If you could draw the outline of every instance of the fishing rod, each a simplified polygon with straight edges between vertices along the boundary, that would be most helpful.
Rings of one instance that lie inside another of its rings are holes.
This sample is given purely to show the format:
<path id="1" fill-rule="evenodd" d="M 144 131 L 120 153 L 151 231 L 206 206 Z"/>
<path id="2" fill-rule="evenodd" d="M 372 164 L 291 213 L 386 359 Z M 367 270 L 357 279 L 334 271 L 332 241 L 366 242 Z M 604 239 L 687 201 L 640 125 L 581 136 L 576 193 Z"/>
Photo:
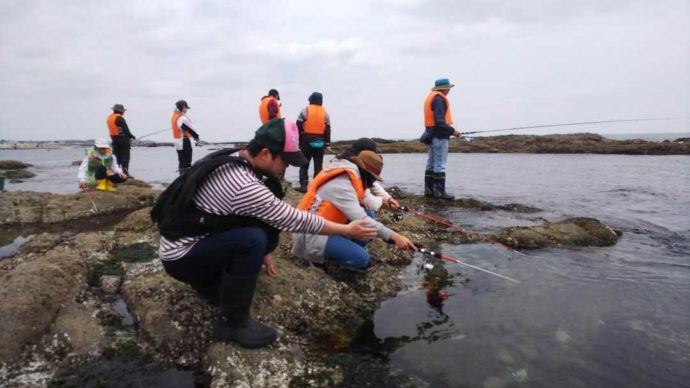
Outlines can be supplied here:
<path id="1" fill-rule="evenodd" d="M 528 256 L 527 255 L 504 244 L 499 241 L 492 239 L 484 235 L 477 232 L 472 231 L 462 227 L 449 221 L 426 214 L 421 212 L 416 209 L 405 206 L 400 206 L 398 210 L 404 211 L 424 219 L 449 227 L 456 229 L 466 234 L 471 237 L 493 244 L 497 244 L 510 251 L 524 256 Z"/>
<path id="2" fill-rule="evenodd" d="M 150 136 L 170 130 L 170 128 L 165 128 L 167 129 L 164 129 L 150 133 L 137 137 L 137 140 Z"/>
<path id="3" fill-rule="evenodd" d="M 622 122 L 652 121 L 673 120 L 679 118 L 667 117 L 665 118 L 649 118 L 631 119 L 615 120 L 593 121 L 581 122 L 567 123 L 551 124 L 531 126 L 517 127 L 499 129 L 487 130 L 465 132 L 461 132 L 461 135 L 483 133 L 504 131 L 513 130 L 529 129 L 550 127 L 569 126 L 591 124 L 613 123 Z"/>
<path id="4" fill-rule="evenodd" d="M 435 252 L 418 246 L 418 251 L 423 254 L 458 264 L 467 266 L 467 267 L 483 272 L 488 273 L 493 275 L 516 283 L 521 285 L 521 282 L 517 280 L 511 278 L 486 269 L 481 268 L 464 262 L 456 258 L 441 254 L 440 252 Z"/>

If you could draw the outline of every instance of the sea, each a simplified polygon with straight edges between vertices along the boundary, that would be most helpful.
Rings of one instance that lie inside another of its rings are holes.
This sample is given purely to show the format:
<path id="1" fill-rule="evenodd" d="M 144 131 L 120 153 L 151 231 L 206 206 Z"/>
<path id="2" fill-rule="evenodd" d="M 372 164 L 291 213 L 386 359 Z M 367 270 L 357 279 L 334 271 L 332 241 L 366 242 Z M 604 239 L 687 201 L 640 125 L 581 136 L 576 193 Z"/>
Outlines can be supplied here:
<path id="1" fill-rule="evenodd" d="M 517 203 L 542 209 L 535 213 L 448 208 L 433 214 L 470 230 L 490 235 L 510 226 L 528 226 L 575 217 L 594 217 L 622 233 L 618 243 L 610 247 L 553 248 L 527 251 L 524 256 L 489 243 L 454 245 L 430 242 L 436 251 L 520 281 L 520 285 L 452 262 L 430 261 L 419 253 L 402 273 L 403 290 L 380 306 L 351 351 L 376 355 L 402 376 L 412 377 L 421 385 L 437 387 L 690 387 L 690 156 L 649 156 L 570 154 L 471 154 L 448 155 L 447 190 L 459 197 L 470 197 L 496 204 Z M 36 176 L 19 183 L 5 182 L 5 190 L 77 193 L 77 165 L 85 153 L 81 147 L 49 150 L 0 150 L 0 160 L 12 159 L 31 163 Z M 131 175 L 162 188 L 176 178 L 177 155 L 172 147 L 132 148 Z M 426 154 L 384 154 L 383 183 L 421 195 Z M 214 150 L 209 146 L 194 148 L 194 160 Z M 285 178 L 296 183 L 298 170 L 290 166 Z M 429 298 L 429 284 L 434 284 L 437 298 Z"/>

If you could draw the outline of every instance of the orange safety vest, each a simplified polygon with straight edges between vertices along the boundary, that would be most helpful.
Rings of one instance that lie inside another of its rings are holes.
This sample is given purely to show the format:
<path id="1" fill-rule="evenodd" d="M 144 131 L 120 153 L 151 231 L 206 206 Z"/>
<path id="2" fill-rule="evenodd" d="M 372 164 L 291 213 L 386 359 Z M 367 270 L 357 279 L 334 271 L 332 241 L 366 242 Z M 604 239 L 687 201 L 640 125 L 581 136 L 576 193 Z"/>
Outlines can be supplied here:
<path id="1" fill-rule="evenodd" d="M 179 127 L 177 123 L 179 117 L 183 115 L 180 111 L 175 111 L 172 116 L 171 121 L 173 135 L 174 139 L 181 139 L 182 137 L 182 131 Z M 192 135 L 188 132 L 184 132 L 185 136 L 189 138 Z"/>
<path id="2" fill-rule="evenodd" d="M 346 224 L 348 219 L 346 215 L 335 206 L 332 202 L 325 200 L 317 204 L 318 208 L 312 209 L 316 201 L 316 193 L 318 189 L 332 179 L 342 174 L 347 174 L 357 195 L 358 201 L 362 201 L 365 194 L 364 186 L 359 176 L 351 169 L 341 167 L 332 169 L 327 171 L 323 170 L 314 178 L 310 184 L 307 192 L 298 205 L 297 209 L 310 212 L 331 221 L 342 224 Z"/>
<path id="3" fill-rule="evenodd" d="M 325 131 L 326 127 L 326 112 L 324 106 L 313 104 L 307 106 L 306 119 L 304 123 L 304 133 L 314 135 L 323 135 Z"/>
<path id="4" fill-rule="evenodd" d="M 425 127 L 433 127 L 436 125 L 432 108 L 432 102 L 436 95 L 440 95 L 446 104 L 447 110 L 445 116 L 445 120 L 446 124 L 451 125 L 453 124 L 450 103 L 447 97 L 443 93 L 436 91 L 431 91 L 427 97 L 424 104 L 424 111 Z"/>
<path id="5" fill-rule="evenodd" d="M 107 124 L 110 136 L 117 136 L 121 135 L 119 127 L 115 124 L 117 118 L 121 116 L 121 113 L 113 113 L 107 117 Z"/>
<path id="6" fill-rule="evenodd" d="M 261 118 L 262 124 L 267 122 L 268 120 L 269 122 L 269 116 L 268 107 L 270 100 L 275 101 L 278 106 L 278 112 L 276 117 L 274 118 L 281 118 L 281 115 L 280 106 L 275 98 L 271 96 L 267 97 L 262 98 L 259 108 L 260 120 Z"/>

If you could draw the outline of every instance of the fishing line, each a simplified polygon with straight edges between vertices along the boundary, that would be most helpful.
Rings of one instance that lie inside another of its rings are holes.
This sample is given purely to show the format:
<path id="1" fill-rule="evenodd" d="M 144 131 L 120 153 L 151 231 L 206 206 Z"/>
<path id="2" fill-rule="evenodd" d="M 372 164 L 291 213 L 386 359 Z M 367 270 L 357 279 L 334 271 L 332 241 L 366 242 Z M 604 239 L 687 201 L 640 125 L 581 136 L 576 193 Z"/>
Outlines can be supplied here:
<path id="1" fill-rule="evenodd" d="M 464 132 L 461 133 L 461 135 L 493 132 L 513 130 L 529 129 L 550 127 L 569 126 L 591 124 L 613 123 L 622 122 L 654 121 L 675 120 L 683 118 L 675 117 L 665 117 L 663 118 L 644 118 L 634 119 L 612 120 L 595 121 L 579 122 L 569 123 L 549 124 L 532 126 L 516 127 L 499 129 L 487 130 Z"/>
<path id="2" fill-rule="evenodd" d="M 458 264 L 467 266 L 467 267 L 499 277 L 521 285 L 521 282 L 519 281 L 492 271 L 466 263 L 456 258 L 449 256 L 420 247 L 418 250 L 421 253 L 426 255 L 444 260 Z"/>
<path id="3" fill-rule="evenodd" d="M 421 212 L 416 209 L 405 206 L 401 206 L 399 209 L 424 219 L 452 228 L 456 229 L 462 232 L 471 237 L 493 244 L 497 244 L 510 251 L 524 256 L 528 256 L 526 254 L 516 250 L 504 244 L 499 241 L 492 239 L 484 235 L 477 232 L 472 231 L 462 227 L 449 221 L 438 218 Z"/>

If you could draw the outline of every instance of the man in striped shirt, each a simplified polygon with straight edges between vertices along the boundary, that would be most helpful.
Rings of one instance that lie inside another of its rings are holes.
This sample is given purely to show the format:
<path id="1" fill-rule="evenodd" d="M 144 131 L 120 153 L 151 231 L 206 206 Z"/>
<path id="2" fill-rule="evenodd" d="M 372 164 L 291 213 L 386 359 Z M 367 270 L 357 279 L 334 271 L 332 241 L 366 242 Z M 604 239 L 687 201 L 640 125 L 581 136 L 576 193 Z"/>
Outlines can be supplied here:
<path id="1" fill-rule="evenodd" d="M 260 177 L 265 175 L 274 179 L 283 175 L 288 164 L 301 167 L 307 161 L 299 150 L 297 126 L 292 122 L 278 117 L 267 122 L 257 130 L 254 138 L 247 147 L 236 154 L 239 158 L 237 163 L 226 163 L 210 172 L 195 192 L 193 202 L 196 208 L 202 212 L 235 220 L 241 225 L 200 235 L 187 236 L 175 239 L 167 239 L 162 229 L 159 247 L 159 255 L 167 272 L 173 277 L 196 286 L 210 286 L 220 284 L 220 316 L 215 328 L 215 335 L 219 340 L 232 341 L 249 348 L 261 347 L 272 343 L 276 338 L 276 330 L 253 319 L 249 314 L 250 307 L 262 263 L 266 264 L 269 271 L 273 271 L 270 254 L 277 246 L 279 229 L 293 232 L 332 235 L 342 235 L 361 240 L 369 240 L 376 237 L 376 231 L 363 220 L 357 220 L 345 225 L 334 223 L 306 212 L 300 211 L 279 199 Z"/>

